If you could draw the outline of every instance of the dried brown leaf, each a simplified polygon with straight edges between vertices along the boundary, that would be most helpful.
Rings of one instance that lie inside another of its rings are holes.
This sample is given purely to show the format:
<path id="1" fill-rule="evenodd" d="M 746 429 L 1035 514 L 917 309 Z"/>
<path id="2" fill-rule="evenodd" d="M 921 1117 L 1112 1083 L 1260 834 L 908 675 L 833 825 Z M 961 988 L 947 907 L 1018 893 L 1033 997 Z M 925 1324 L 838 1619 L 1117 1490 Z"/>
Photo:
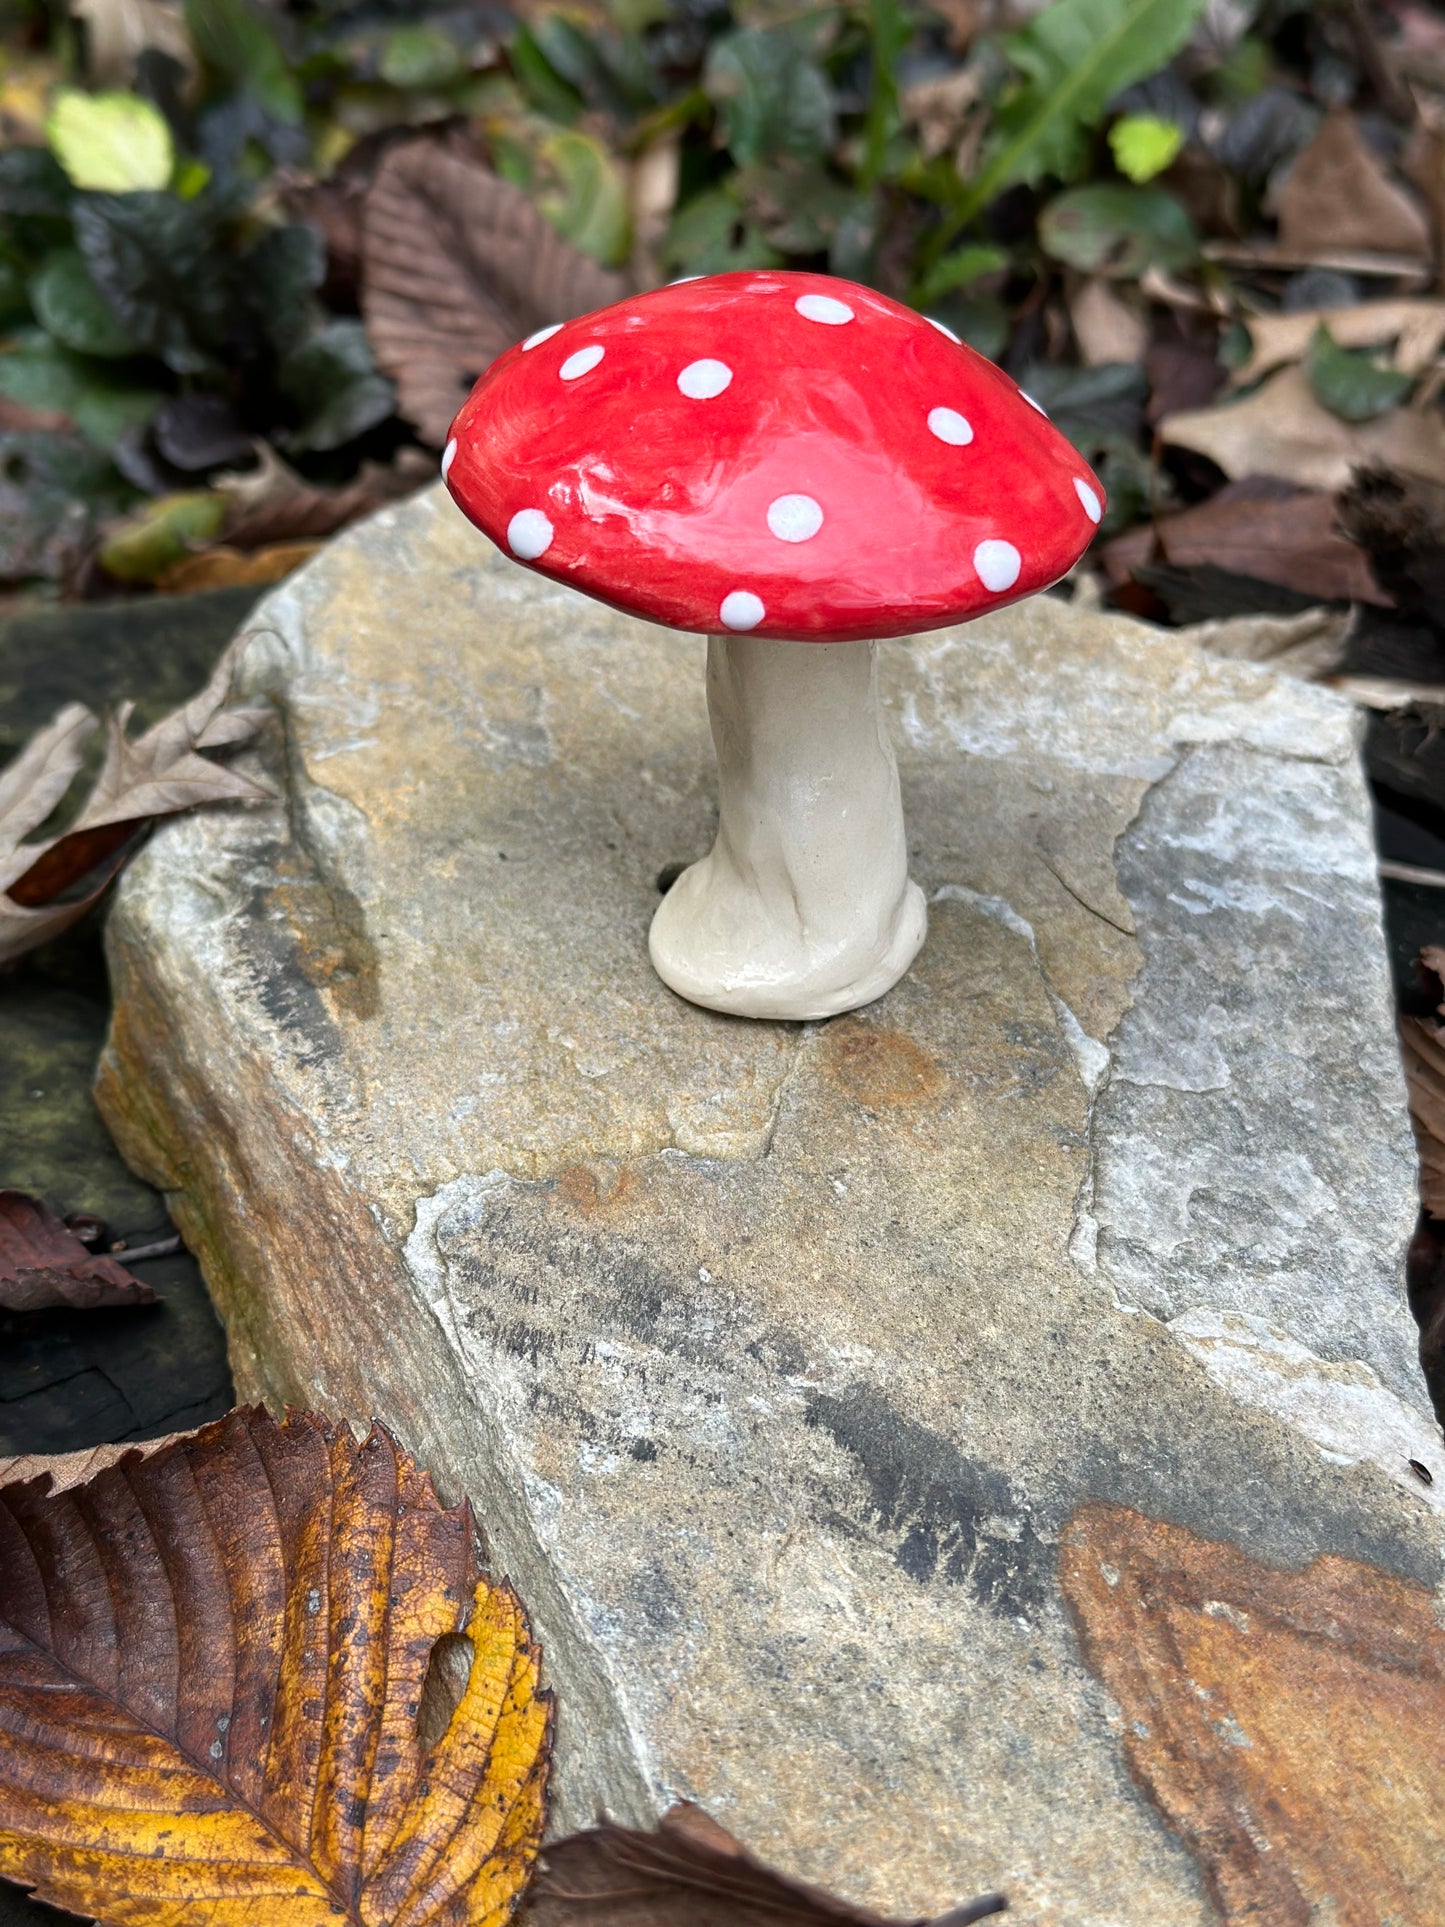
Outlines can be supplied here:
<path id="1" fill-rule="evenodd" d="M 466 1505 L 443 1511 L 426 1477 L 379 1427 L 359 1447 L 345 1427 L 305 1413 L 280 1423 L 245 1409 L 144 1455 L 135 1451 L 82 1486 L 58 1494 L 44 1478 L 0 1488 L 0 1871 L 50 1902 L 121 1927 L 164 1920 L 174 1927 L 503 1927 L 525 1882 L 542 1832 L 551 1711 L 521 1606 L 507 1585 L 478 1577 L 475 1531 Z M 424 1745 L 417 1718 L 436 1646 L 461 1637 L 471 1650 L 466 1680 L 438 1738 Z"/>
<path id="2" fill-rule="evenodd" d="M 78 703 L 65 707 L 0 777 L 0 965 L 10 961 L 67 929 L 99 898 L 118 869 L 138 826 L 151 818 L 213 802 L 262 800 L 269 794 L 254 781 L 199 752 L 241 743 L 254 734 L 267 710 L 228 706 L 236 656 L 234 647 L 223 655 L 204 691 L 132 742 L 126 733 L 134 705 L 124 704 L 107 723 L 107 753 L 92 792 L 65 833 L 37 844 L 23 841 L 58 804 L 81 764 L 84 740 L 96 726 L 93 714 Z"/>
<path id="3" fill-rule="evenodd" d="M 622 298 L 628 283 L 564 241 L 523 192 L 476 161 L 422 139 L 392 149 L 383 159 L 367 196 L 364 219 L 364 316 L 376 364 L 397 383 L 400 413 L 434 446 L 443 444 L 452 420 L 479 374 L 506 348 L 543 325 L 563 321 Z"/>
<path id="4" fill-rule="evenodd" d="M 1142 362 L 1149 346 L 1149 330 L 1143 315 L 1126 301 L 1108 281 L 1097 276 L 1083 282 L 1069 301 L 1069 315 L 1081 359 L 1087 367 L 1113 362 Z"/>
<path id="5" fill-rule="evenodd" d="M 182 558 L 156 578 L 155 588 L 166 594 L 192 593 L 209 589 L 234 586 L 264 586 L 283 579 L 318 553 L 322 543 L 304 540 L 282 542 L 247 551 L 222 543 Z"/>
<path id="6" fill-rule="evenodd" d="M 1430 254 L 1430 224 L 1412 194 L 1396 183 L 1363 136 L 1352 114 L 1338 110 L 1328 115 L 1310 145 L 1298 157 L 1274 200 L 1282 249 L 1301 251 L 1359 248 L 1425 258 Z"/>
<path id="7" fill-rule="evenodd" d="M 257 442 L 258 465 L 254 470 L 220 475 L 213 485 L 226 504 L 220 540 L 231 548 L 248 551 L 279 544 L 320 539 L 412 493 L 435 477 L 435 463 L 418 449 L 403 449 L 391 466 L 364 462 L 356 479 L 342 488 L 330 488 L 311 483 L 293 471 L 267 443 Z"/>
<path id="8" fill-rule="evenodd" d="M 1301 367 L 1286 367 L 1244 400 L 1168 416 L 1158 425 L 1162 441 L 1207 455 L 1232 479 L 1269 475 L 1304 487 L 1336 492 L 1348 484 L 1353 468 L 1374 461 L 1431 480 L 1445 482 L 1445 431 L 1437 413 L 1399 409 L 1362 424 L 1346 424 L 1316 401 Z"/>
<path id="9" fill-rule="evenodd" d="M 1399 1026 L 1410 1113 L 1417 1146 L 1421 1203 L 1432 1218 L 1445 1219 L 1445 1021 L 1445 1004 L 1440 1005 L 1436 1018 L 1401 1015 Z M 1439 981 L 1445 984 L 1445 949 L 1429 945 L 1420 952 L 1420 964 Z"/>
<path id="10" fill-rule="evenodd" d="M 187 1434 L 176 1433 L 138 1443 L 108 1444 L 62 1454 L 23 1454 L 9 1458 L 0 1458 L 0 1487 L 46 1478 L 53 1495 L 86 1483 L 98 1474 L 133 1453 L 147 1456 Z"/>
<path id="11" fill-rule="evenodd" d="M 99 1306 L 132 1307 L 155 1303 L 155 1291 L 112 1257 L 91 1252 L 43 1202 L 19 1191 L 0 1191 L 0 1306 L 9 1311 L 31 1311 L 63 1305 L 76 1309 L 91 1309 Z"/>
<path id="12" fill-rule="evenodd" d="M 753 1856 L 709 1815 L 691 1803 L 680 1803 L 665 1813 L 654 1833 L 604 1823 L 547 1847 L 524 1912 L 522 1927 L 682 1927 L 763 1927 L 960 1927 L 1007 1911 L 1003 1895 L 989 1894 L 933 1920 L 899 1921 L 853 1905 L 824 1890 L 790 1878 Z"/>
<path id="13" fill-rule="evenodd" d="M 1112 581 L 1124 582 L 1138 566 L 1157 559 L 1181 567 L 1210 565 L 1326 600 L 1361 600 L 1389 605 L 1390 600 L 1373 579 L 1365 553 L 1340 530 L 1334 496 L 1255 480 L 1229 484 L 1206 502 L 1146 526 L 1133 528 L 1104 546 L 1103 563 Z"/>

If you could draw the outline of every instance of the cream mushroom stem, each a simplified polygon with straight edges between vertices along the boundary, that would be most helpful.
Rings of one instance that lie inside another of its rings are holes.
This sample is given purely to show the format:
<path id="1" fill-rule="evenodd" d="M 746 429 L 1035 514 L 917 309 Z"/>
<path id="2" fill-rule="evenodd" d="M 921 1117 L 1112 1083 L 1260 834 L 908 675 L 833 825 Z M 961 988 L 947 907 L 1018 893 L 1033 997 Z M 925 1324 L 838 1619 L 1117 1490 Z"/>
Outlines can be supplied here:
<path id="1" fill-rule="evenodd" d="M 654 916 L 649 945 L 656 972 L 677 993 L 700 1005 L 748 1017 L 803 1020 L 826 1017 L 876 1000 L 904 974 L 924 939 L 927 918 L 923 894 L 907 875 L 907 846 L 896 763 L 879 698 L 874 644 L 866 641 L 828 644 L 779 641 L 732 633 L 708 639 L 707 700 L 718 765 L 720 823 L 712 851 L 680 875 Z"/>

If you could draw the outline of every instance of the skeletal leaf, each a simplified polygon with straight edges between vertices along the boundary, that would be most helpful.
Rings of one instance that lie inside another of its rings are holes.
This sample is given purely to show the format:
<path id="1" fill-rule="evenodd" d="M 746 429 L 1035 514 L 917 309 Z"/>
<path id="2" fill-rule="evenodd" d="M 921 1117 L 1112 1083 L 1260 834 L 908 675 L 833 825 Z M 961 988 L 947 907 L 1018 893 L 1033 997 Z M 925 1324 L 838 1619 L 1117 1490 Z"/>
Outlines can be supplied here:
<path id="1" fill-rule="evenodd" d="M 0 1871 L 52 1903 L 120 1927 L 164 1919 L 174 1927 L 384 1927 L 503 1927 L 526 1880 L 543 1826 L 551 1711 L 522 1609 L 508 1586 L 479 1576 L 476 1534 L 466 1505 L 443 1511 L 426 1477 L 379 1426 L 359 1447 L 345 1427 L 303 1412 L 278 1423 L 259 1410 L 243 1410 L 57 1494 L 46 1477 L 0 1487 Z M 467 1659 L 442 1690 L 433 1658 L 439 1648 Z"/>
<path id="2" fill-rule="evenodd" d="M 400 412 L 438 447 L 473 383 L 495 356 L 540 326 L 574 317 L 622 297 L 627 283 L 565 240 L 524 193 L 477 162 L 424 140 L 398 146 L 385 156 L 368 195 L 364 214 L 365 320 L 376 365 L 397 383 Z"/>
<path id="3" fill-rule="evenodd" d="M 44 1203 L 19 1191 L 0 1191 L 0 1307 L 12 1311 L 30 1311 L 63 1305 L 82 1310 L 103 1306 L 138 1306 L 154 1302 L 155 1292 L 112 1257 L 90 1251 Z"/>

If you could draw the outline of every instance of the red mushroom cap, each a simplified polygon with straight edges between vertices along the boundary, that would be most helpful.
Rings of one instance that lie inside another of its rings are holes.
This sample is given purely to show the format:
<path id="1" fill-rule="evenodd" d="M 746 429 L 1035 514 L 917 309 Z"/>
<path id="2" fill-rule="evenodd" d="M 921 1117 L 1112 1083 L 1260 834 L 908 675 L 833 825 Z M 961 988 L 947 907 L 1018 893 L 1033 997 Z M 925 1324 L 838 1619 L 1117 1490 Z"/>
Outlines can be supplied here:
<path id="1" fill-rule="evenodd" d="M 1008 376 L 930 320 L 874 291 L 828 276 L 756 269 L 678 282 L 535 334 L 494 361 L 457 415 L 442 467 L 456 503 L 505 552 L 624 611 L 689 631 L 736 631 L 823 642 L 901 634 L 957 621 L 1048 587 L 1086 548 L 1103 511 L 1103 490 L 1086 463 Z"/>

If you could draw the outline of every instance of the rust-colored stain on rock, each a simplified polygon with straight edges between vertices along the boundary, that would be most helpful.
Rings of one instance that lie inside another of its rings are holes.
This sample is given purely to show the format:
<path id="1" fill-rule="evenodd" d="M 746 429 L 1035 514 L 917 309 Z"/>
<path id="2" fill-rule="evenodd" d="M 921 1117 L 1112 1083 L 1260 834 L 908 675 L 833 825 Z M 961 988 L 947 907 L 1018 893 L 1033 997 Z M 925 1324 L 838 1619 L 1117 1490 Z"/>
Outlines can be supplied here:
<path id="1" fill-rule="evenodd" d="M 1445 1639 L 1426 1589 L 1370 1565 L 1325 1555 L 1297 1572 L 1266 1567 L 1238 1550 L 1116 1506 L 1098 1504 L 1077 1512 L 1064 1538 L 1060 1573 L 1088 1663 L 1118 1701 L 1124 1717 L 1124 1745 L 1132 1773 L 1197 1855 L 1226 1923 L 1238 1927 L 1440 1927 L 1445 1921 Z"/>
<path id="2" fill-rule="evenodd" d="M 847 1016 L 832 1020 L 824 1035 L 823 1074 L 866 1110 L 922 1105 L 937 1097 L 947 1085 L 947 1077 L 935 1060 L 915 1041 L 897 1029 L 874 1024 L 863 1018 Z"/>

